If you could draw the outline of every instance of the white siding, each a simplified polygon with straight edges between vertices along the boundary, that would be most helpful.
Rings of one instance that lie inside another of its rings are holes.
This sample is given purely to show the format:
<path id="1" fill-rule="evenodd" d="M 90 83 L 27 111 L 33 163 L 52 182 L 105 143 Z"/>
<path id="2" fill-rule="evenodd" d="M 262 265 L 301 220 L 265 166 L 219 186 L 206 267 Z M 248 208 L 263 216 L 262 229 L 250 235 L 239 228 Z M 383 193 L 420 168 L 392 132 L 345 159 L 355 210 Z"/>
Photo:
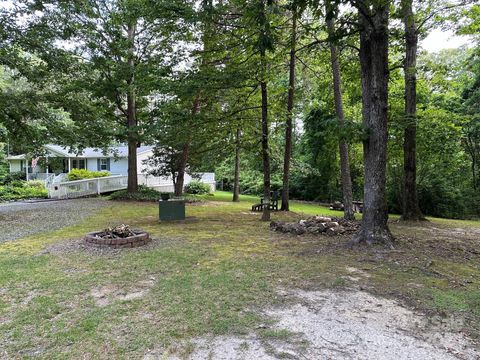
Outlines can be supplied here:
<path id="1" fill-rule="evenodd" d="M 110 158 L 110 173 L 113 174 L 123 175 L 127 175 L 128 171 L 128 162 L 126 158 L 122 158 L 118 159 Z M 98 171 L 97 162 L 98 158 L 90 158 L 88 159 L 87 160 L 87 169 L 91 171 Z"/>
<path id="2" fill-rule="evenodd" d="M 21 160 L 9 160 L 10 166 L 10 172 L 20 172 L 21 170 Z"/>
<path id="3" fill-rule="evenodd" d="M 87 170 L 93 171 L 97 171 L 97 159 L 95 158 L 88 158 L 87 161 L 86 166 Z"/>
<path id="4" fill-rule="evenodd" d="M 110 161 L 110 173 L 115 174 L 123 175 L 127 175 L 128 173 L 128 162 L 127 158 L 123 158 L 115 160 L 116 159 L 111 158 Z"/>

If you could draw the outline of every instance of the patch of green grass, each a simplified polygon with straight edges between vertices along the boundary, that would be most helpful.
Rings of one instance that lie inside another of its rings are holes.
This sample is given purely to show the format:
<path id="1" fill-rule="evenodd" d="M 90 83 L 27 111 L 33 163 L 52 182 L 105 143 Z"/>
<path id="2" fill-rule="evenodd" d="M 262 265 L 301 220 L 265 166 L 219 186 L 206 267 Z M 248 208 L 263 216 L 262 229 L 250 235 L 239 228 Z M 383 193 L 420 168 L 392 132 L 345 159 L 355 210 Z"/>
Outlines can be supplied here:
<path id="1" fill-rule="evenodd" d="M 476 314 L 480 315 L 480 290 L 445 290 L 435 289 L 432 291 L 433 303 L 436 308 L 450 312 L 460 312 L 471 311 Z"/>
<path id="2" fill-rule="evenodd" d="M 323 206 L 313 203 L 301 202 L 293 200 L 292 199 L 290 207 L 292 212 L 303 213 L 307 215 L 320 215 L 318 214 L 333 216 L 343 216 L 343 212 L 331 210 L 327 207 Z M 232 193 L 223 191 L 217 191 L 212 195 L 203 195 L 197 196 L 200 198 L 211 201 L 232 202 Z M 252 195 L 245 195 L 241 194 L 240 197 L 240 203 L 249 203 L 243 205 L 247 210 L 252 205 L 260 202 L 260 197 Z"/>
<path id="3" fill-rule="evenodd" d="M 328 207 L 319 205 L 314 203 L 303 202 L 291 200 L 290 205 L 291 211 L 308 215 L 323 215 L 340 217 L 344 216 L 342 211 L 330 210 Z M 480 227 L 480 220 L 466 220 L 448 219 L 431 217 L 427 217 L 428 220 L 434 223 L 451 226 L 459 226 Z M 228 202 L 232 202 L 232 193 L 223 191 L 216 191 L 212 196 L 212 194 L 200 197 L 206 200 Z M 240 195 L 240 201 L 251 204 L 258 203 L 260 199 L 260 196 L 246 195 Z M 398 220 L 401 216 L 397 214 L 390 214 L 389 217 L 392 220 Z M 355 214 L 357 219 L 361 219 L 363 214 Z"/>
<path id="4" fill-rule="evenodd" d="M 196 195 L 198 197 L 206 200 L 215 201 L 228 202 L 232 202 L 233 195 L 231 192 L 221 191 L 216 191 L 216 192 L 212 194 Z M 249 195 L 245 195 L 241 194 L 240 197 L 240 202 L 247 202 L 252 203 L 260 201 L 258 196 Z"/>
<path id="5" fill-rule="evenodd" d="M 480 220 L 467 220 L 449 219 L 441 218 L 427 217 L 427 220 L 431 221 L 431 222 L 443 225 L 461 227 L 480 227 Z"/>

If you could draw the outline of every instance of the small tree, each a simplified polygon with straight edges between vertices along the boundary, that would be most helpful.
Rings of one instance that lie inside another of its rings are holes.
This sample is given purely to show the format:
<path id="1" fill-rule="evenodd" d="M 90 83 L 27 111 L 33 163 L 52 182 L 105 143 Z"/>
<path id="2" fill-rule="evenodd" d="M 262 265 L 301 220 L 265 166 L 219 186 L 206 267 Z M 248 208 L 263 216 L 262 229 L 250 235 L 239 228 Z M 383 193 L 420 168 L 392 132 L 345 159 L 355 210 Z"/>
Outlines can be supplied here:
<path id="1" fill-rule="evenodd" d="M 144 162 L 148 169 L 149 169 L 147 173 L 150 175 L 164 177 L 169 177 L 172 179 L 174 186 L 174 192 L 176 196 L 181 196 L 183 193 L 183 182 L 179 183 L 178 178 L 179 171 L 189 171 L 188 166 L 182 168 L 182 161 L 183 153 L 181 150 L 170 147 L 166 147 L 156 146 L 153 151 L 153 155 Z"/>
<path id="2" fill-rule="evenodd" d="M 85 121 L 79 129 L 100 129 L 99 122 L 108 121 L 115 130 L 104 134 L 104 143 L 108 143 L 112 140 L 119 142 L 126 142 L 128 146 L 128 192 L 134 192 L 138 189 L 137 168 L 137 148 L 144 139 L 143 127 L 148 120 L 147 111 L 150 100 L 161 89 L 165 77 L 177 61 L 181 61 L 182 56 L 173 52 L 173 46 L 187 37 L 189 33 L 183 25 L 188 22 L 191 11 L 189 2 L 176 0 L 148 2 L 141 0 L 117 1 L 49 1 L 48 7 L 38 2 L 20 1 L 26 4 L 18 10 L 30 18 L 25 30 L 17 40 L 37 54 L 54 69 L 61 68 L 64 73 L 75 73 L 75 78 L 65 84 L 68 90 L 62 102 L 73 92 L 77 94 L 86 94 L 84 99 L 90 103 L 104 108 L 103 118 L 90 119 Z M 75 114 L 78 108 L 69 108 L 73 118 L 82 118 Z M 21 37 L 31 40 L 22 42 Z"/>

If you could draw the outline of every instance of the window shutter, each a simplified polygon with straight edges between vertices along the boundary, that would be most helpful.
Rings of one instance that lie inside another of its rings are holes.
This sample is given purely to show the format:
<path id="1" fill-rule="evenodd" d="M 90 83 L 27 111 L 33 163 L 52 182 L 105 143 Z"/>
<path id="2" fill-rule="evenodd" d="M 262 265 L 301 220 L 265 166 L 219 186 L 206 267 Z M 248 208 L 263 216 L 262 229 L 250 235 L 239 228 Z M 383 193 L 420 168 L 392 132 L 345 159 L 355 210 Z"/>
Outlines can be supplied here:
<path id="1" fill-rule="evenodd" d="M 107 161 L 107 170 L 110 171 L 110 158 L 108 158 Z"/>
<path id="2" fill-rule="evenodd" d="M 100 168 L 100 159 L 97 159 L 97 171 L 98 171 L 102 170 Z"/>

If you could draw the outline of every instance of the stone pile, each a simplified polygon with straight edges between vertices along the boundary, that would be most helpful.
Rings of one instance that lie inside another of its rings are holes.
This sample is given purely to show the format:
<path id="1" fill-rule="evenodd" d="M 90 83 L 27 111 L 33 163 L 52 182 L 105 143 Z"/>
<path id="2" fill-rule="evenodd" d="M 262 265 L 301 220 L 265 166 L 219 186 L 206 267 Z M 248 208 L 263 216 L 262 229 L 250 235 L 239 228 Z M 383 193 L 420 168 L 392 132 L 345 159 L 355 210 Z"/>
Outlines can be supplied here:
<path id="1" fill-rule="evenodd" d="M 273 221 L 269 224 L 272 231 L 276 231 L 284 233 L 292 233 L 298 235 L 302 235 L 307 233 L 316 234 L 325 234 L 331 236 L 355 232 L 360 228 L 360 223 L 355 221 L 349 221 L 342 218 L 335 218 L 320 216 L 316 216 L 303 220 L 301 220 L 295 223 L 289 223 L 281 221 Z"/>

